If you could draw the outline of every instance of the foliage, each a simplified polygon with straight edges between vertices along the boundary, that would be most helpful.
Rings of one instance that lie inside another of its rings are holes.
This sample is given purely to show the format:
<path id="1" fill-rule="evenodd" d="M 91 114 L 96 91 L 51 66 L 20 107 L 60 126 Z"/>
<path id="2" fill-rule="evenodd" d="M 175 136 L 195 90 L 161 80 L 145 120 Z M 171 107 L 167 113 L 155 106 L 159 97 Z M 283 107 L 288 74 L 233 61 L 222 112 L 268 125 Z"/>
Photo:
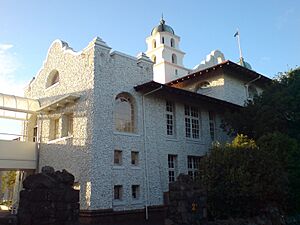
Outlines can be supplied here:
<path id="1" fill-rule="evenodd" d="M 265 156 L 260 159 L 264 161 L 268 158 L 273 160 L 269 167 L 280 176 L 284 174 L 287 181 L 286 188 L 288 192 L 287 198 L 283 199 L 287 201 L 280 204 L 291 213 L 296 211 L 300 212 L 300 67 L 285 73 L 280 73 L 264 91 L 260 96 L 256 96 L 253 101 L 248 101 L 246 105 L 238 111 L 234 112 L 227 112 L 224 117 L 223 128 L 230 134 L 234 136 L 238 133 L 243 133 L 256 140 L 257 146 L 263 154 L 255 157 Z M 274 183 L 271 179 L 270 183 Z"/>
<path id="2" fill-rule="evenodd" d="M 238 135 L 231 144 L 216 146 L 215 145 L 203 159 L 200 172 L 200 181 L 206 186 L 208 195 L 208 208 L 209 212 L 213 218 L 240 217 L 244 217 L 256 215 L 263 209 L 270 205 L 285 206 L 288 198 L 288 194 L 287 186 L 288 182 L 286 173 L 284 169 L 284 165 L 281 160 L 281 155 L 280 151 L 276 151 L 270 152 L 268 148 L 263 147 L 261 148 L 256 145 L 254 141 L 248 138 L 244 135 Z M 265 140 L 261 138 L 261 143 Z"/>
<path id="3" fill-rule="evenodd" d="M 2 185 L 2 189 L 1 187 L 3 194 L 6 191 L 12 191 L 15 183 L 16 175 L 16 171 L 10 171 L 6 172 L 4 175 L 3 174 L 1 179 L 2 183 L 1 181 Z"/>

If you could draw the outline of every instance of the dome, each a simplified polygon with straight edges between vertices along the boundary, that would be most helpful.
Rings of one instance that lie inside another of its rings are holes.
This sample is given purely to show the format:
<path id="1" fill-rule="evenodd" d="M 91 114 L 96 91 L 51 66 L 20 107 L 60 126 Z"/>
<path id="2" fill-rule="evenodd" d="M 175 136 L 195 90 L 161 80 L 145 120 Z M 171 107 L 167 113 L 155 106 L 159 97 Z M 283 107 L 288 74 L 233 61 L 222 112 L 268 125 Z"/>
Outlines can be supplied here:
<path id="1" fill-rule="evenodd" d="M 158 32 L 168 32 L 174 35 L 175 35 L 174 31 L 171 26 L 166 25 L 164 19 L 162 18 L 159 25 L 153 28 L 151 34 L 151 35 L 155 35 Z"/>
<path id="2" fill-rule="evenodd" d="M 252 68 L 250 64 L 248 62 L 244 61 L 244 60 L 242 57 L 238 63 L 240 65 L 248 69 L 252 70 Z"/>

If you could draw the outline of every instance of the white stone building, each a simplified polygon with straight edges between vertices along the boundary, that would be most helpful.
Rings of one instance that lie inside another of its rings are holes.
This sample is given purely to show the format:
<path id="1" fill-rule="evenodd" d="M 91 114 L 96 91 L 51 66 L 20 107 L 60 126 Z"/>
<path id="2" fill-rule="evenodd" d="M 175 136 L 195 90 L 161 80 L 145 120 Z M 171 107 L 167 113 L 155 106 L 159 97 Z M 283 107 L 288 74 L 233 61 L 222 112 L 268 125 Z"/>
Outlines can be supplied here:
<path id="1" fill-rule="evenodd" d="M 39 169 L 46 165 L 52 166 L 57 170 L 66 169 L 74 175 L 77 183 L 76 188 L 80 188 L 81 209 L 93 210 L 106 209 L 121 210 L 142 209 L 163 204 L 164 192 L 168 192 L 168 183 L 173 181 L 180 172 L 196 176 L 200 158 L 210 148 L 212 141 L 224 142 L 229 139 L 220 127 L 222 115 L 226 109 L 236 109 L 242 106 L 245 100 L 260 92 L 269 79 L 253 71 L 225 59 L 221 52 L 212 52 L 209 59 L 194 70 L 185 68 L 183 64 L 184 53 L 179 48 L 180 37 L 176 35 L 173 29 L 162 20 L 159 26 L 155 27 L 146 41 L 148 46 L 147 52 L 134 57 L 113 50 L 99 38 L 95 38 L 81 52 L 75 52 L 64 42 L 57 40 L 52 43 L 43 66 L 27 87 L 25 93 L 26 97 L 40 100 L 40 108 L 36 114 L 32 115 L 24 131 L 30 138 L 39 141 Z"/>

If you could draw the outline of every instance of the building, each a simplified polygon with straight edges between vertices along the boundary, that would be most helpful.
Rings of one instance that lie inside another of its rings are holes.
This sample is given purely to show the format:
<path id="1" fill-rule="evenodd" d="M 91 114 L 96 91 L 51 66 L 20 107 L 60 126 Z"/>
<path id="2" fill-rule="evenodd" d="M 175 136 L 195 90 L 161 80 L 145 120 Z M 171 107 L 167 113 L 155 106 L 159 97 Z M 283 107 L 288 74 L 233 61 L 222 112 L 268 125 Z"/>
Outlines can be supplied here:
<path id="1" fill-rule="evenodd" d="M 220 127 L 223 113 L 227 109 L 239 109 L 246 100 L 261 92 L 269 79 L 250 69 L 227 60 L 220 51 L 214 51 L 200 64 L 193 69 L 185 68 L 183 64 L 184 53 L 179 48 L 180 37 L 176 35 L 173 29 L 162 20 L 160 24 L 154 28 L 146 41 L 148 46 L 147 52 L 134 57 L 112 50 L 104 41 L 97 37 L 93 40 L 81 52 L 76 52 L 63 41 L 57 40 L 52 43 L 43 66 L 25 90 L 25 96 L 30 99 L 37 99 L 40 105 L 39 109 L 27 121 L 24 131 L 29 139 L 39 142 L 39 169 L 46 165 L 52 166 L 57 170 L 66 169 L 75 175 L 76 183 L 75 187 L 81 190 L 81 209 L 88 210 L 111 209 L 115 210 L 148 209 L 148 207 L 162 205 L 164 201 L 164 193 L 168 191 L 168 184 L 176 179 L 180 172 L 196 177 L 200 158 L 207 152 L 213 141 L 226 142 L 229 138 Z"/>

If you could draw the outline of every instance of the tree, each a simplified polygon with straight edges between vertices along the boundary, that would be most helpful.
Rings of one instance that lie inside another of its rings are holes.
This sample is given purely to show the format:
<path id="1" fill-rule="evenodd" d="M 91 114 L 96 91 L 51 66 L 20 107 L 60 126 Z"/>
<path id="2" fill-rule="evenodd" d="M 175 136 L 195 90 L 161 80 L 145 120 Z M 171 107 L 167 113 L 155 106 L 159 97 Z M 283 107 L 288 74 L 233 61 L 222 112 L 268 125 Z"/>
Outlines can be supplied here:
<path id="1" fill-rule="evenodd" d="M 254 141 L 243 135 L 238 135 L 231 144 L 221 145 L 214 146 L 202 160 L 199 179 L 207 187 L 208 201 L 208 208 L 210 215 L 214 218 L 243 217 L 253 216 L 258 214 L 264 209 L 271 205 L 284 209 L 288 199 L 288 195 L 286 173 L 284 169 L 284 165 L 281 160 L 281 151 L 275 151 L 271 152 L 266 148 L 259 148 Z"/>
<path id="2" fill-rule="evenodd" d="M 284 204 L 289 212 L 300 211 L 300 67 L 285 73 L 280 73 L 264 91 L 260 96 L 256 96 L 253 101 L 248 101 L 246 105 L 238 111 L 225 113 L 223 127 L 229 134 L 234 135 L 238 133 L 242 133 L 247 135 L 255 140 L 259 148 L 265 153 L 265 157 L 275 156 L 278 157 L 276 163 L 280 164 L 281 171 L 276 171 L 279 175 L 283 172 L 286 174 L 288 195 L 287 202 L 289 204 Z"/>
<path id="3" fill-rule="evenodd" d="M 8 200 L 10 200 L 12 199 L 13 189 L 15 184 L 16 178 L 16 171 L 7 171 L 3 176 L 2 174 L 1 182 L 2 186 L 1 189 L 3 193 L 8 192 Z"/>

